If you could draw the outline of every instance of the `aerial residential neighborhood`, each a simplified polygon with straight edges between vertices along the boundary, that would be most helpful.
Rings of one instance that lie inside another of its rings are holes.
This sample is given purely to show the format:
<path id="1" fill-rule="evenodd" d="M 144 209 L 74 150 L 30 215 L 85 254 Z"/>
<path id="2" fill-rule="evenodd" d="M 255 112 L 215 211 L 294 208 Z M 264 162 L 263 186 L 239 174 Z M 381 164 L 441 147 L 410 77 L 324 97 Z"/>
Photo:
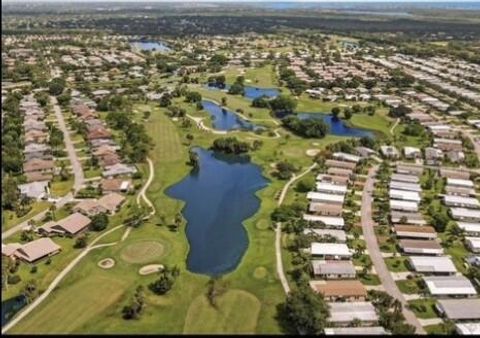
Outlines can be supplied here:
<path id="1" fill-rule="evenodd" d="M 2 334 L 157 334 L 460 335 L 480 335 L 480 7 L 478 2 L 356 1 L 172 2 L 32 1 L 9 0 L 2 4 Z"/>

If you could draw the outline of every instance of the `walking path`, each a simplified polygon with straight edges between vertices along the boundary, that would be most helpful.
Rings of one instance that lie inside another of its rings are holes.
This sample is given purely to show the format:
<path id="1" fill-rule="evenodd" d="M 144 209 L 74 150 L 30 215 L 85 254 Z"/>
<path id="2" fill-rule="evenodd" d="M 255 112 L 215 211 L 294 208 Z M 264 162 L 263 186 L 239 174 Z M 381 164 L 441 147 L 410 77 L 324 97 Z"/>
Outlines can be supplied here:
<path id="1" fill-rule="evenodd" d="M 210 132 L 214 134 L 223 134 L 221 135 L 227 134 L 227 131 L 217 130 L 213 129 L 208 127 L 203 124 L 203 118 L 197 117 L 192 116 L 188 114 L 186 114 L 187 117 L 194 121 L 199 129 L 204 130 Z"/>
<path id="2" fill-rule="evenodd" d="M 2 328 L 2 335 L 14 326 L 37 307 L 40 303 L 44 301 L 63 279 L 78 263 L 85 256 L 92 250 L 99 248 L 116 245 L 119 242 L 115 242 L 95 245 L 98 241 L 107 235 L 126 226 L 125 224 L 121 224 L 105 232 L 95 239 L 72 261 L 59 273 L 46 290 L 27 307 L 19 313 L 8 323 Z M 154 176 L 154 170 L 153 163 L 148 157 L 147 160 L 150 168 L 149 177 L 137 196 L 137 203 L 139 203 L 139 196 L 141 195 L 145 202 L 150 205 L 153 209 L 148 217 L 155 213 L 155 209 L 148 198 L 146 197 L 145 192 L 153 180 Z M 128 227 L 121 239 L 122 242 L 126 239 L 131 231 L 131 227 Z"/>
<path id="3" fill-rule="evenodd" d="M 393 136 L 394 133 L 393 132 L 396 127 L 400 121 L 400 117 L 399 119 L 398 117 L 394 124 L 390 130 L 390 132 Z"/>
<path id="4" fill-rule="evenodd" d="M 281 228 L 281 223 L 277 223 L 275 231 L 276 235 L 275 243 L 276 257 L 277 269 L 277 273 L 279 277 L 283 287 L 285 294 L 289 295 L 290 289 L 287 278 L 286 278 L 283 266 L 281 247 L 281 235 L 282 237 Z M 318 165 L 315 163 L 305 171 L 296 177 L 295 173 L 292 178 L 285 185 L 282 190 L 277 204 L 279 206 L 282 204 L 285 197 L 288 189 L 292 183 L 299 179 L 308 173 Z"/>
<path id="5" fill-rule="evenodd" d="M 371 209 L 373 201 L 372 197 L 372 193 L 374 189 L 374 178 L 378 168 L 378 165 L 369 169 L 368 177 L 363 192 L 361 214 L 361 222 L 367 248 L 376 271 L 387 293 L 398 300 L 402 303 L 403 313 L 407 322 L 412 325 L 415 326 L 417 334 L 426 334 L 421 324 L 414 314 L 406 307 L 407 303 L 388 270 L 384 261 L 375 235 Z"/>
<path id="6" fill-rule="evenodd" d="M 50 99 L 53 105 L 53 109 L 57 119 L 60 130 L 63 132 L 64 137 L 64 141 L 70 162 L 71 163 L 74 175 L 74 191 L 77 192 L 81 189 L 84 184 L 85 177 L 84 174 L 83 169 L 78 157 L 71 139 L 70 134 L 67 129 L 65 121 L 57 100 L 54 96 L 51 96 Z"/>

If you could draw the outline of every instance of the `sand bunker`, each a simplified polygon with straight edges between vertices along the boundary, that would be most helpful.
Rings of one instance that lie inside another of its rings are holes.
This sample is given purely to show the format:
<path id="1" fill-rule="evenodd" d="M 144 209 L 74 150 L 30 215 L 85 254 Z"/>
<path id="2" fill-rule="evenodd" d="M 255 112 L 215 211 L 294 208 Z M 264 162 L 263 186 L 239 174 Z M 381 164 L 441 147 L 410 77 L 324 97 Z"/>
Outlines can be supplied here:
<path id="1" fill-rule="evenodd" d="M 110 258 L 105 258 L 98 262 L 98 266 L 101 268 L 105 269 L 109 269 L 113 267 L 115 264 L 115 263 L 114 259 Z"/>
<path id="2" fill-rule="evenodd" d="M 144 266 L 143 267 L 139 269 L 139 274 L 142 275 L 147 275 L 161 271 L 164 267 L 162 264 L 152 264 Z"/>
<path id="3" fill-rule="evenodd" d="M 319 149 L 309 149 L 307 150 L 306 151 L 306 155 L 312 157 L 316 156 L 320 151 Z"/>

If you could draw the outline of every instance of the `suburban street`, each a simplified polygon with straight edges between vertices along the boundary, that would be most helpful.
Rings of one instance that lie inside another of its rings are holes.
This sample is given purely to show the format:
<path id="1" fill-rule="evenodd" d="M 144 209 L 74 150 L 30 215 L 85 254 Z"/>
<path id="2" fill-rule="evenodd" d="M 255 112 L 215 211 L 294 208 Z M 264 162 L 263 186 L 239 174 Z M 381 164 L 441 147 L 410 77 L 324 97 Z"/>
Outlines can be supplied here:
<path id="1" fill-rule="evenodd" d="M 83 169 L 78 157 L 71 139 L 70 134 L 66 126 L 65 122 L 64 117 L 59 106 L 56 98 L 51 95 L 51 101 L 53 105 L 54 112 L 60 129 L 64 135 L 64 141 L 74 176 L 74 190 L 75 192 L 79 191 L 82 187 L 84 183 L 85 179 Z"/>
<path id="2" fill-rule="evenodd" d="M 416 334 L 426 334 L 421 324 L 414 314 L 406 307 L 407 303 L 403 295 L 398 288 L 383 259 L 376 237 L 374 230 L 374 222 L 372 218 L 372 212 L 371 207 L 373 202 L 372 195 L 374 187 L 374 181 L 378 166 L 375 166 L 369 170 L 362 197 L 361 220 L 364 238 L 365 238 L 367 249 L 370 255 L 371 260 L 386 292 L 401 302 L 403 306 L 403 313 L 408 323 L 416 327 Z"/>

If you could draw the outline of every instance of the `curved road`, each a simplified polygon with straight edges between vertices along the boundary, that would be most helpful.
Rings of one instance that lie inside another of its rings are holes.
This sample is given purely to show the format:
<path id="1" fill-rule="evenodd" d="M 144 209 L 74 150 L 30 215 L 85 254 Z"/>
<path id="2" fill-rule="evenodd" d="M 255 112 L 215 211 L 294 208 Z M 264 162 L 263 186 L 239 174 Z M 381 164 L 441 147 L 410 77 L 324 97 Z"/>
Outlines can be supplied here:
<path id="1" fill-rule="evenodd" d="M 275 232 L 276 234 L 275 243 L 276 257 L 277 269 L 277 273 L 279 277 L 283 287 L 285 294 L 288 295 L 290 291 L 290 287 L 289 287 L 287 278 L 286 278 L 283 266 L 281 246 L 281 234 L 282 236 L 281 228 L 281 224 L 280 222 L 276 224 Z M 308 173 L 318 165 L 315 163 L 298 176 L 294 175 L 285 185 L 282 190 L 277 204 L 279 206 L 282 204 L 288 190 L 292 183 L 299 179 Z"/>
<path id="2" fill-rule="evenodd" d="M 403 295 L 398 288 L 394 280 L 385 263 L 380 250 L 374 230 L 374 223 L 371 210 L 373 200 L 372 195 L 374 188 L 375 175 L 378 169 L 378 164 L 377 166 L 370 168 L 363 192 L 362 196 L 361 219 L 363 234 L 369 254 L 378 275 L 387 293 L 398 300 L 402 303 L 403 313 L 407 322 L 415 327 L 417 334 L 426 334 L 421 324 L 414 314 L 406 307 L 407 302 Z"/>
<path id="3" fill-rule="evenodd" d="M 61 271 L 44 292 L 29 305 L 29 306 L 19 313 L 8 323 L 2 328 L 2 335 L 14 326 L 37 307 L 40 303 L 44 301 L 63 279 L 78 263 L 85 256 L 92 250 L 99 248 L 116 245 L 118 242 L 95 245 L 98 241 L 107 235 L 125 226 L 124 223 L 113 228 L 102 234 L 93 241 L 72 261 Z M 153 209 L 150 215 L 155 214 L 155 209 L 148 198 L 145 196 L 145 192 L 153 180 L 154 176 L 154 169 L 152 161 L 148 158 L 147 159 L 150 170 L 148 179 L 137 196 L 137 204 L 139 201 L 140 194 L 147 204 L 151 205 Z M 132 228 L 128 227 L 121 239 L 122 242 L 126 239 Z"/>

